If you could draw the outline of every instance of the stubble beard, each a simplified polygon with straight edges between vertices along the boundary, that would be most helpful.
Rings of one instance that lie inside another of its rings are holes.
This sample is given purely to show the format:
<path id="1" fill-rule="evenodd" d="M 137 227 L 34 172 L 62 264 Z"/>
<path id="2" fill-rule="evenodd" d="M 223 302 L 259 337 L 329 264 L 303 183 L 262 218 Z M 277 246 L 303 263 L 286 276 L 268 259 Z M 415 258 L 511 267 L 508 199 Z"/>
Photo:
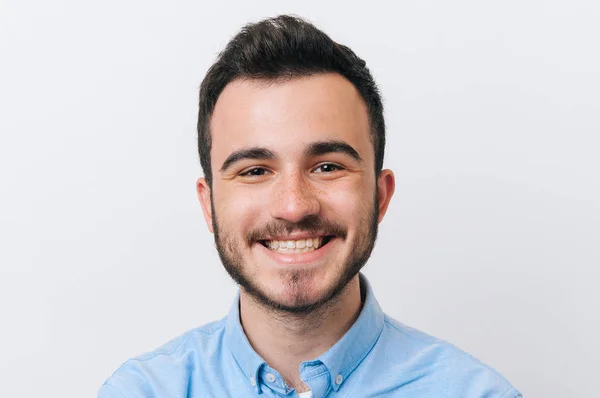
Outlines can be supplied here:
<path id="1" fill-rule="evenodd" d="M 287 305 L 269 297 L 248 274 L 247 266 L 244 262 L 241 245 L 247 242 L 240 242 L 233 237 L 229 237 L 225 234 L 221 235 L 218 220 L 213 203 L 211 191 L 211 208 L 213 216 L 212 220 L 215 243 L 219 256 L 224 267 L 232 279 L 253 299 L 260 305 L 276 314 L 302 316 L 324 312 L 329 308 L 334 307 L 349 283 L 365 265 L 370 256 L 375 245 L 378 232 L 378 202 L 377 189 L 375 189 L 374 199 L 370 210 L 361 221 L 358 231 L 363 231 L 363 225 L 367 227 L 367 234 L 357 235 L 357 241 L 349 255 L 336 282 L 332 285 L 327 293 L 317 300 L 309 301 L 302 294 L 302 284 L 310 275 L 310 271 L 300 270 L 291 270 L 285 274 L 286 282 L 297 294 L 295 305 Z M 303 220 L 294 224 L 290 223 L 284 228 L 288 230 L 311 230 L 306 226 L 330 225 L 325 221 L 312 216 L 309 220 Z"/>

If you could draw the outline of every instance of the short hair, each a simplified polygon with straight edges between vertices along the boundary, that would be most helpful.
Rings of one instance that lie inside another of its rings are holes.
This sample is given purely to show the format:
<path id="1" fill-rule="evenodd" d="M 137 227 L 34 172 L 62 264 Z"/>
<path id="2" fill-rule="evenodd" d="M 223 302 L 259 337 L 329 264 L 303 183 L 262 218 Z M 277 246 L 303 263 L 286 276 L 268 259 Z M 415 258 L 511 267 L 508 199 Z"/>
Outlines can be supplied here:
<path id="1" fill-rule="evenodd" d="M 378 176 L 383 167 L 385 144 L 385 125 L 382 100 L 376 84 L 364 60 L 360 58 L 349 48 L 333 41 L 329 36 L 309 22 L 298 17 L 289 15 L 281 15 L 244 26 L 239 33 L 232 38 L 210 68 L 200 86 L 198 122 L 198 149 L 201 166 L 208 184 L 212 186 L 210 119 L 219 96 L 228 83 L 238 79 L 249 79 L 283 81 L 323 73 L 338 73 L 354 85 L 367 107 L 371 137 L 374 150 L 375 172 Z"/>

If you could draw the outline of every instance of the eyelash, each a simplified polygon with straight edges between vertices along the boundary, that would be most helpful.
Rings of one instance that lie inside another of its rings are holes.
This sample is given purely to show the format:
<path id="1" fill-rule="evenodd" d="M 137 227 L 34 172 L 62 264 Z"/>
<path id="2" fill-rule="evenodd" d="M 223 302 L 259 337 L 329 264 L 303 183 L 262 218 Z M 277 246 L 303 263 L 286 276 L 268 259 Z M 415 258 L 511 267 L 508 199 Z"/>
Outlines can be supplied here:
<path id="1" fill-rule="evenodd" d="M 267 169 L 263 167 L 255 167 L 239 174 L 239 176 L 244 177 L 249 177 L 254 178 L 261 177 L 264 175 L 253 175 L 249 174 L 257 170 L 267 171 Z M 339 171 L 344 169 L 343 167 L 337 164 L 333 163 L 323 163 L 316 167 L 314 170 L 321 168 L 324 166 L 330 166 L 334 168 L 335 169 L 329 172 L 321 172 L 324 173 L 332 173 L 336 171 Z"/>
<path id="2" fill-rule="evenodd" d="M 262 167 L 255 167 L 239 174 L 242 177 L 260 177 L 263 175 L 251 175 L 250 173 L 256 170 L 261 170 L 266 171 L 266 169 Z"/>
<path id="3" fill-rule="evenodd" d="M 314 170 L 324 167 L 322 166 L 331 166 L 335 169 L 329 173 L 331 173 L 331 172 L 343 170 L 343 167 L 334 163 L 324 163 L 320 165 Z"/>

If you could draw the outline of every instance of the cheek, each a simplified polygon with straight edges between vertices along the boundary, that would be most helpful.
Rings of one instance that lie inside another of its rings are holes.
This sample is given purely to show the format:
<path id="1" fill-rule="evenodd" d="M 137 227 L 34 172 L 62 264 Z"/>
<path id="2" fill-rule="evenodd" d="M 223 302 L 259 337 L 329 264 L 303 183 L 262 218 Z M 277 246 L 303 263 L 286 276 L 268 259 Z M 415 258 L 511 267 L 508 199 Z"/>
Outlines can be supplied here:
<path id="1" fill-rule="evenodd" d="M 250 229 L 258 216 L 262 207 L 259 199 L 247 193 L 225 189 L 223 189 L 213 196 L 215 210 L 219 226 L 223 227 L 231 231 L 238 230 L 242 233 Z"/>
<path id="2" fill-rule="evenodd" d="M 328 213 L 333 215 L 343 223 L 349 226 L 359 224 L 365 212 L 370 210 L 371 203 L 373 194 L 372 190 L 366 190 L 363 184 L 346 184 L 327 190 L 328 193 L 324 196 L 322 202 L 328 210 Z"/>

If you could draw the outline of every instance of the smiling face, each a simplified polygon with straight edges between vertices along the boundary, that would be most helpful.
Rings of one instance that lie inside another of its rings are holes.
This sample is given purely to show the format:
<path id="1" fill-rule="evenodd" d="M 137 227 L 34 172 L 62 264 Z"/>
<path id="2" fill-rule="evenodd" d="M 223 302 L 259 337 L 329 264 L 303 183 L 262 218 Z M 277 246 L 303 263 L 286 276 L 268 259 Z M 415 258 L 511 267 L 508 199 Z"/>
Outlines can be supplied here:
<path id="1" fill-rule="evenodd" d="M 212 188 L 201 178 L 197 182 L 198 193 L 209 228 L 214 232 L 219 255 L 225 267 L 244 292 L 268 307 L 287 312 L 300 313 L 309 312 L 333 300 L 356 275 L 369 257 L 375 241 L 378 223 L 384 214 L 394 189 L 394 180 L 392 172 L 384 169 L 376 179 L 367 109 L 358 92 L 349 81 L 337 74 L 318 74 L 286 81 L 269 81 L 237 80 L 227 85 L 217 101 L 210 124 L 212 137 L 211 162 L 213 173 Z"/>

